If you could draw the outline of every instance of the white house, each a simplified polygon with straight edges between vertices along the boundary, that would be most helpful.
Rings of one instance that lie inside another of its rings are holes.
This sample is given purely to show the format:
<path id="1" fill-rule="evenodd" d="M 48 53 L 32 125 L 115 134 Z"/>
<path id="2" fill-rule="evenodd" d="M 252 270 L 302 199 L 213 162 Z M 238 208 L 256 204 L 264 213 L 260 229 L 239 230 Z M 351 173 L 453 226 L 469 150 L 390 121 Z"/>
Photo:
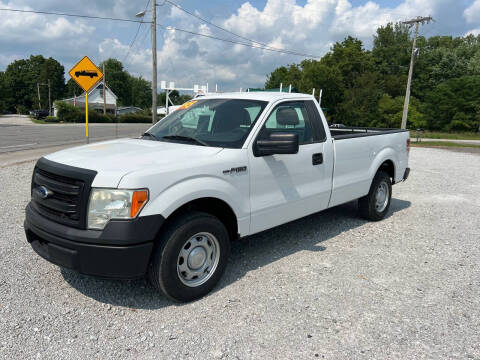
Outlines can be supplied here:
<path id="1" fill-rule="evenodd" d="M 102 82 L 100 82 L 92 88 L 88 93 L 88 102 L 89 110 L 95 110 L 103 113 L 104 103 L 104 99 L 103 94 L 104 88 Z M 105 96 L 107 113 L 111 114 L 116 115 L 117 111 L 117 97 L 110 88 L 106 85 L 106 94 Z M 78 96 L 62 100 L 61 101 L 69 103 L 77 107 L 84 109 L 85 105 L 85 93 Z M 58 108 L 57 110 L 56 101 L 54 104 L 54 116 L 57 116 Z"/>

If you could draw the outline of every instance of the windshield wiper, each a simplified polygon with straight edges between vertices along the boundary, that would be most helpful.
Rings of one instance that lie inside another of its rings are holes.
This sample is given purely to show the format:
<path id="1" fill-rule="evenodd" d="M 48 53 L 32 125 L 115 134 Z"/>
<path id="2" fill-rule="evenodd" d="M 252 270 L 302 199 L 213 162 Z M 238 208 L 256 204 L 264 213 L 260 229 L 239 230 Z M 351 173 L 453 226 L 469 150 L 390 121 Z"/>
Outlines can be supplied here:
<path id="1" fill-rule="evenodd" d="M 204 146 L 208 146 L 210 145 L 203 141 L 192 137 L 180 135 L 166 135 L 168 136 L 163 136 L 162 139 L 173 140 L 187 141 L 189 142 L 198 144 Z"/>
<path id="2" fill-rule="evenodd" d="M 142 138 L 145 137 L 151 137 L 153 139 L 158 141 L 159 139 L 158 137 L 151 133 L 147 132 L 144 132 L 146 133 L 142 134 Z"/>

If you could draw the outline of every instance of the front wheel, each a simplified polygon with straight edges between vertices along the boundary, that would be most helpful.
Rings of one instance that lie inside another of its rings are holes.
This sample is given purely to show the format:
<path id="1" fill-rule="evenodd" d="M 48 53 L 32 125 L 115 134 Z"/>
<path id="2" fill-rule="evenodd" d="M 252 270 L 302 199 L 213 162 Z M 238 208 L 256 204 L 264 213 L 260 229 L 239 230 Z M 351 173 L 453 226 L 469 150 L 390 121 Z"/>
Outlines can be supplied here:
<path id="1" fill-rule="evenodd" d="M 362 217 L 368 220 L 375 221 L 379 221 L 385 218 L 390 206 L 392 193 L 392 183 L 388 174 L 382 171 L 378 171 L 373 180 L 369 193 L 365 196 L 359 199 L 359 212 Z"/>
<path id="2" fill-rule="evenodd" d="M 160 237 L 159 242 L 153 253 L 149 271 L 149 277 L 151 284 L 172 300 L 184 302 L 197 299 L 209 293 L 220 279 L 226 267 L 230 250 L 230 242 L 226 228 L 216 217 L 200 212 L 190 212 L 180 216 L 167 226 Z"/>

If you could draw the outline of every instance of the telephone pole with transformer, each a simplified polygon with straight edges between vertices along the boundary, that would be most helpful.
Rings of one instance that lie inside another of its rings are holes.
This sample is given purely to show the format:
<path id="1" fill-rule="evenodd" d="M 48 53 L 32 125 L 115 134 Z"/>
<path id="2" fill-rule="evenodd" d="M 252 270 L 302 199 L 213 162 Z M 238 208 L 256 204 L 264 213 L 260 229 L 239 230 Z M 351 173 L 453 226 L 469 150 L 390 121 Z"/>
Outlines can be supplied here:
<path id="1" fill-rule="evenodd" d="M 410 66 L 407 85 L 404 107 L 401 126 L 402 129 L 406 129 L 408 114 L 411 90 L 411 86 L 413 74 L 414 64 L 415 60 L 418 55 L 418 49 L 416 48 L 416 44 L 418 36 L 420 24 L 424 25 L 429 23 L 434 20 L 431 16 L 427 17 L 419 17 L 402 23 L 411 27 L 416 26 L 415 31 L 412 50 Z"/>

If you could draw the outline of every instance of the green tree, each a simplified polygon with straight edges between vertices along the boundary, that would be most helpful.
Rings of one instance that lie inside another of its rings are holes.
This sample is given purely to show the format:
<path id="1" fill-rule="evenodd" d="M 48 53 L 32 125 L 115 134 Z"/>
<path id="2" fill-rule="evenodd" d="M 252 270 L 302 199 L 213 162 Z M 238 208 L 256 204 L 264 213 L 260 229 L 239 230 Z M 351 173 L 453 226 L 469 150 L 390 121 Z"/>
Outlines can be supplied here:
<path id="1" fill-rule="evenodd" d="M 110 58 L 103 62 L 99 66 L 101 70 L 104 64 L 105 70 L 106 80 L 107 86 L 115 93 L 118 98 L 118 105 L 130 105 L 132 94 L 130 86 L 130 76 L 128 72 L 124 68 L 122 63 L 116 59 Z"/>
<path id="2" fill-rule="evenodd" d="M 357 126 L 369 126 L 376 121 L 378 114 L 377 109 L 379 101 L 383 94 L 383 91 L 381 85 L 381 77 L 379 73 L 373 73 L 369 72 L 361 75 L 357 77 L 352 87 L 345 90 L 343 102 L 338 105 L 338 110 L 336 116 L 335 121 L 346 125 Z"/>
<path id="3" fill-rule="evenodd" d="M 54 59 L 50 57 L 44 61 L 40 67 L 40 73 L 39 71 L 38 81 L 43 84 L 47 84 L 49 80 L 50 82 L 52 106 L 54 101 L 62 98 L 65 92 L 65 85 L 64 68 L 59 62 Z M 45 104 L 43 107 L 47 107 L 48 101 L 48 87 L 44 85 L 41 88 L 42 105 Z"/>
<path id="4" fill-rule="evenodd" d="M 468 63 L 467 70 L 470 75 L 480 75 L 480 50 L 475 53 L 475 54 L 469 61 Z"/>
<path id="5" fill-rule="evenodd" d="M 28 110 L 33 108 L 34 101 L 36 93 L 36 84 L 34 84 L 34 80 L 28 60 L 23 59 L 21 60 L 17 60 L 10 64 L 5 71 L 5 82 L 6 88 L 10 90 L 10 95 L 6 98 L 8 110 L 10 109 L 20 113 L 24 113 Z M 38 108 L 37 104 L 36 108 Z"/>
<path id="6" fill-rule="evenodd" d="M 130 76 L 129 80 L 131 91 L 131 98 L 130 103 L 132 106 L 136 106 L 142 108 L 147 109 L 151 108 L 152 104 L 151 83 L 141 77 L 136 77 Z"/>
<path id="7" fill-rule="evenodd" d="M 375 65 L 371 53 L 364 50 L 362 42 L 350 36 L 340 43 L 338 42 L 334 44 L 332 51 L 326 54 L 321 60 L 321 62 L 330 68 L 336 68 L 340 71 L 345 89 L 353 88 L 357 78 L 365 73 L 375 71 Z"/>
<path id="8" fill-rule="evenodd" d="M 78 96 L 84 93 L 83 89 L 71 78 L 69 78 L 66 84 L 65 89 L 64 97 L 66 98 L 70 98 L 76 96 Z"/>
<path id="9" fill-rule="evenodd" d="M 342 75 L 339 69 L 336 67 L 331 68 L 321 62 L 313 60 L 306 60 L 301 63 L 301 67 L 303 72 L 299 88 L 300 91 L 306 93 L 311 93 L 315 87 L 317 95 L 321 88 L 322 91 L 322 107 L 329 109 L 327 113 L 333 117 L 337 111 L 337 105 L 342 102 L 344 94 L 344 83 Z"/>
<path id="10" fill-rule="evenodd" d="M 282 83 L 284 88 L 290 85 L 296 88 L 300 87 L 302 76 L 302 72 L 301 67 L 295 64 L 293 64 L 286 67 L 281 67 L 277 69 L 269 75 L 265 85 L 265 89 L 270 89 L 279 88 Z"/>
<path id="11" fill-rule="evenodd" d="M 426 116 L 427 125 L 429 129 L 449 131 L 462 129 L 467 130 L 476 130 L 476 112 L 480 103 L 480 76 L 477 75 L 473 76 L 465 76 L 458 78 L 451 79 L 440 84 L 427 93 L 424 105 L 424 112 Z"/>
<path id="12" fill-rule="evenodd" d="M 279 88 L 281 83 L 287 82 L 288 76 L 288 69 L 284 66 L 283 66 L 276 69 L 271 73 L 267 76 L 267 80 L 265 84 L 265 88 L 268 89 L 272 89 Z"/>
<path id="13" fill-rule="evenodd" d="M 24 113 L 29 110 L 35 108 L 48 108 L 48 87 L 46 85 L 50 79 L 52 101 L 62 96 L 65 87 L 64 70 L 63 66 L 54 59 L 50 58 L 46 59 L 40 55 L 35 56 L 31 55 L 29 59 L 16 60 L 7 67 L 4 76 L 4 82 L 7 89 L 10 89 L 10 95 L 5 97 L 5 101 L 8 109 L 15 110 L 20 113 Z M 40 86 L 40 105 L 38 98 L 38 91 L 37 84 L 44 84 Z"/>
<path id="14" fill-rule="evenodd" d="M 378 103 L 378 117 L 370 124 L 375 127 L 392 128 L 398 128 L 401 126 L 401 122 L 403 115 L 403 111 L 405 96 L 400 96 L 393 98 L 389 94 L 384 94 Z M 410 102 L 407 127 L 412 129 L 426 128 L 426 123 L 424 115 L 419 110 L 419 101 L 415 98 L 411 96 Z"/>
<path id="15" fill-rule="evenodd" d="M 7 91 L 5 83 L 5 73 L 1 71 L 0 72 L 0 113 L 8 110 L 6 109 L 8 108 L 6 99 L 7 95 Z"/>
<path id="16" fill-rule="evenodd" d="M 474 124 L 471 117 L 463 112 L 457 112 L 454 116 L 451 122 L 448 126 L 448 130 L 451 131 L 469 131 L 474 130 Z"/>
<path id="17" fill-rule="evenodd" d="M 408 73 L 408 67 L 410 62 L 412 42 L 410 38 L 410 31 L 407 26 L 399 23 L 395 24 L 390 23 L 377 29 L 377 33 L 374 37 L 374 43 L 372 51 L 372 55 L 376 64 L 377 71 L 381 72 L 383 74 L 396 76 Z"/>

